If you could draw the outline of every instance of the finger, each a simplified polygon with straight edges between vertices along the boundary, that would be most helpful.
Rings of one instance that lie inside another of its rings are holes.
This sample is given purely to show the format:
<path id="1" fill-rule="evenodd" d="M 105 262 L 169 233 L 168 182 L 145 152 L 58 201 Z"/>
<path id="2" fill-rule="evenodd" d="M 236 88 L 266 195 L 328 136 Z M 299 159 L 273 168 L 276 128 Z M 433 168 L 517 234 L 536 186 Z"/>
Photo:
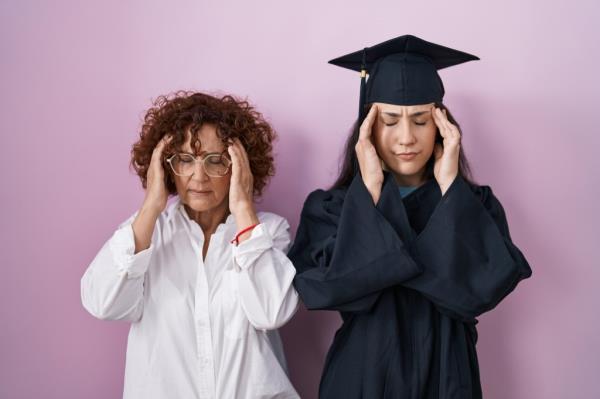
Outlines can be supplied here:
<path id="1" fill-rule="evenodd" d="M 439 108 L 435 107 L 434 107 L 432 111 L 432 115 L 434 119 L 434 121 L 439 130 L 442 137 L 445 138 L 447 137 L 446 131 L 447 129 L 440 116 L 441 112 Z"/>
<path id="2" fill-rule="evenodd" d="M 232 139 L 228 139 L 226 143 L 226 147 L 225 150 L 226 152 L 229 156 L 231 158 L 230 150 L 233 145 L 233 141 Z"/>
<path id="3" fill-rule="evenodd" d="M 239 162 L 239 174 L 238 181 L 245 186 L 247 190 L 251 190 L 252 184 L 252 180 L 253 176 L 251 172 L 248 158 L 244 148 L 240 141 L 236 142 L 236 154 L 238 158 Z"/>
<path id="4" fill-rule="evenodd" d="M 450 133 L 453 138 L 459 140 L 461 136 L 459 129 L 454 125 L 450 122 L 448 122 L 449 128 Z"/>
<path id="5" fill-rule="evenodd" d="M 434 106 L 431 110 L 432 118 L 433 116 L 434 121 L 438 127 L 438 128 L 442 128 L 443 126 L 442 120 L 439 113 L 439 108 L 435 107 Z"/>
<path id="6" fill-rule="evenodd" d="M 227 148 L 228 153 L 230 156 L 232 163 L 239 163 L 239 158 L 235 144 L 233 144 Z"/>
<path id="7" fill-rule="evenodd" d="M 247 159 L 246 152 L 240 140 L 236 140 L 232 147 L 232 151 L 236 160 L 236 176 L 235 183 L 241 187 L 249 196 L 252 196 L 253 188 L 253 177 L 249 166 L 249 162 Z"/>
<path id="8" fill-rule="evenodd" d="M 232 182 L 243 189 L 244 189 L 250 193 L 252 192 L 252 175 L 250 171 L 243 158 L 243 148 L 241 143 L 239 140 L 230 147 L 232 156 Z"/>
<path id="9" fill-rule="evenodd" d="M 450 122 L 447 118 L 447 114 L 445 109 L 440 109 L 439 115 L 444 131 L 443 137 L 446 138 L 454 138 L 454 139 L 458 138 L 459 134 L 457 127 Z"/>
<path id="10" fill-rule="evenodd" d="M 241 155 L 243 156 L 247 154 L 246 150 L 244 146 L 239 138 L 236 138 L 235 141 L 236 144 L 240 154 Z"/>
<path id="11" fill-rule="evenodd" d="M 167 144 L 171 142 L 173 137 L 171 136 L 164 136 L 158 143 L 155 147 L 153 151 L 153 155 L 155 152 L 159 157 L 161 155 L 163 151 Z"/>
<path id="12" fill-rule="evenodd" d="M 456 127 L 448 120 L 447 113 L 446 109 L 441 109 L 440 107 L 439 111 L 440 109 L 439 115 L 440 119 L 447 130 L 454 130 L 452 129 Z"/>
<path id="13" fill-rule="evenodd" d="M 373 105 L 361 125 L 359 133 L 359 139 L 365 139 L 371 137 L 372 127 L 378 112 L 378 107 L 375 105 Z"/>
<path id="14" fill-rule="evenodd" d="M 235 141 L 234 140 L 230 148 L 232 152 L 233 153 L 237 163 L 238 163 L 238 166 L 241 166 L 243 163 L 243 157 L 239 147 L 239 143 Z"/>
<path id="15" fill-rule="evenodd" d="M 443 122 L 448 132 L 450 137 L 457 139 L 460 138 L 460 132 L 457 127 L 453 123 L 448 120 L 446 110 L 443 110 Z"/>
<path id="16" fill-rule="evenodd" d="M 451 129 L 455 126 L 448 120 L 446 110 L 441 108 L 440 117 L 443 123 L 447 130 L 453 130 Z"/>
<path id="17" fill-rule="evenodd" d="M 244 164 L 249 168 L 250 164 L 249 162 L 249 158 L 247 152 L 244 147 L 239 138 L 235 138 L 236 141 L 239 155 Z"/>
<path id="18" fill-rule="evenodd" d="M 232 145 L 227 148 L 231 161 L 232 179 L 237 178 L 237 177 L 239 173 L 239 158 L 233 145 Z"/>
<path id="19" fill-rule="evenodd" d="M 174 137 L 170 135 L 166 135 L 160 140 L 157 146 L 162 148 L 171 142 L 173 138 Z"/>
<path id="20" fill-rule="evenodd" d="M 447 129 L 448 129 L 453 133 L 459 133 L 458 130 L 458 129 L 448 118 L 447 111 L 446 109 L 442 109 L 443 113 L 443 118 L 444 122 L 446 125 Z"/>

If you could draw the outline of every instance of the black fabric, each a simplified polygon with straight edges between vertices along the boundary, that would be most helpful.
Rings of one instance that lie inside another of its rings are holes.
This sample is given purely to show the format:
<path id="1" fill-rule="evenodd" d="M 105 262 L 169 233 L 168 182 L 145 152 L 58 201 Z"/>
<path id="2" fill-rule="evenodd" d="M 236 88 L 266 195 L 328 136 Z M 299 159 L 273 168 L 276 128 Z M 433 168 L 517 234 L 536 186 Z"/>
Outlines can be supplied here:
<path id="1" fill-rule="evenodd" d="M 296 238 L 289 255 L 297 270 L 294 284 L 307 308 L 341 311 L 343 322 L 328 353 L 319 390 L 320 398 L 394 398 L 419 399 L 482 398 L 475 345 L 477 340 L 476 317 L 492 309 L 513 290 L 519 281 L 531 275 L 531 270 L 520 250 L 512 243 L 503 208 L 488 186 L 472 186 L 458 175 L 443 197 L 435 180 L 429 181 L 402 199 L 392 176 L 387 171 L 380 199 L 376 207 L 359 174 L 347 189 L 312 192 L 306 200 Z"/>

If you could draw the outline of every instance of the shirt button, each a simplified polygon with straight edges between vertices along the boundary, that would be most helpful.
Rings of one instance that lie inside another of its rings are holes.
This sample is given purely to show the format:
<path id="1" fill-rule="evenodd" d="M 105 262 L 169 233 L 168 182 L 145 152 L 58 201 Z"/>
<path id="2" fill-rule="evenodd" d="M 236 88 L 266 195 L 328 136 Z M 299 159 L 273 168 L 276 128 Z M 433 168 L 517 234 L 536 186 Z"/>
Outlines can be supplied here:
<path id="1" fill-rule="evenodd" d="M 206 366 L 210 364 L 210 358 L 208 357 L 202 357 L 201 356 L 200 361 L 203 366 Z"/>

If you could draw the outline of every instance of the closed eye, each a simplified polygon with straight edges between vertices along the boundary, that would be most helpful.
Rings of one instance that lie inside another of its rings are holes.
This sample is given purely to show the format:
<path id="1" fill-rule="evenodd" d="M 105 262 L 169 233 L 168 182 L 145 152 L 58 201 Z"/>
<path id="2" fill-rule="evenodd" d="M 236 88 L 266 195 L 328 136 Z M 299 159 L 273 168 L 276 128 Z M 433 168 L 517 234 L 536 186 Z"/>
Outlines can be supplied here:
<path id="1" fill-rule="evenodd" d="M 393 126 L 397 124 L 398 122 L 398 118 L 381 118 L 381 122 L 386 126 Z"/>

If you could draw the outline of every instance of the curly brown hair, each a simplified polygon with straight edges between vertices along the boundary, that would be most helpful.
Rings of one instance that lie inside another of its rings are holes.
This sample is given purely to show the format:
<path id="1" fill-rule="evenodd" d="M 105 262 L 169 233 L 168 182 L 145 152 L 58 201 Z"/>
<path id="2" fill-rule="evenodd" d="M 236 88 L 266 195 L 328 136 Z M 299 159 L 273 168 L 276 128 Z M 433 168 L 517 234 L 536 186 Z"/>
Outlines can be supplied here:
<path id="1" fill-rule="evenodd" d="M 233 138 L 239 138 L 248 154 L 250 168 L 254 178 L 253 190 L 255 197 L 259 197 L 275 170 L 272 152 L 273 148 L 272 144 L 277 135 L 259 112 L 245 100 L 241 100 L 229 95 L 218 97 L 199 92 L 179 91 L 167 95 L 159 96 L 145 115 L 139 138 L 131 150 L 131 165 L 141 179 L 143 188 L 147 188 L 147 173 L 154 148 L 165 135 L 173 135 L 171 142 L 165 147 L 163 160 L 180 149 L 186 141 L 186 130 L 190 131 L 192 138 L 191 146 L 196 149 L 200 148 L 198 133 L 202 125 L 208 123 L 216 126 L 217 134 L 226 147 Z M 177 193 L 172 173 L 165 174 L 165 183 L 170 196 Z M 165 167 L 166 172 L 171 170 Z"/>

